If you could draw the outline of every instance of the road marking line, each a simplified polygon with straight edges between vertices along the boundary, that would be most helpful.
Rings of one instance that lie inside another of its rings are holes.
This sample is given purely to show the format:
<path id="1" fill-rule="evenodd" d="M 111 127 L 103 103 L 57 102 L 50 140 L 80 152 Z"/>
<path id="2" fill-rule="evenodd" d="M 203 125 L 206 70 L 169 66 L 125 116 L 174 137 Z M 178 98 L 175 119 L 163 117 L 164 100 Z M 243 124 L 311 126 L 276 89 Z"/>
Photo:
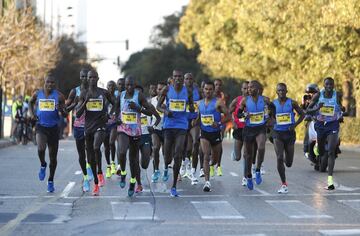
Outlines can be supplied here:
<path id="1" fill-rule="evenodd" d="M 155 215 L 153 218 L 153 206 L 148 202 L 111 202 L 112 211 L 113 215 L 113 219 L 118 220 L 158 220 L 158 219 Z"/>
<path id="2" fill-rule="evenodd" d="M 359 170 L 360 168 L 358 167 L 352 166 L 347 167 L 350 169 Z"/>
<path id="3" fill-rule="evenodd" d="M 245 217 L 240 214 L 229 202 L 225 201 L 191 201 L 191 202 L 195 208 L 202 219 L 244 219 Z"/>
<path id="4" fill-rule="evenodd" d="M 334 187 L 338 190 L 345 191 L 351 191 L 349 192 L 359 190 L 360 188 L 356 188 L 350 187 L 343 185 L 340 184 L 336 187 Z"/>
<path id="5" fill-rule="evenodd" d="M 319 230 L 319 231 L 321 234 L 330 236 L 337 235 L 337 236 L 344 235 L 360 235 L 360 229 L 344 229 L 340 230 Z"/>
<path id="6" fill-rule="evenodd" d="M 233 172 L 229 172 L 231 176 L 232 175 L 234 177 L 238 177 L 239 175 Z"/>
<path id="7" fill-rule="evenodd" d="M 348 206 L 355 210 L 360 211 L 360 199 L 354 199 L 350 200 L 339 200 L 337 201 Z"/>
<path id="8" fill-rule="evenodd" d="M 68 197 L 68 196 L 70 193 L 72 189 L 75 185 L 77 183 L 73 182 L 69 182 L 68 184 L 63 191 L 60 197 L 64 198 Z"/>
<path id="9" fill-rule="evenodd" d="M 316 209 L 313 208 L 297 200 L 266 200 L 267 203 L 280 212 L 290 218 L 295 219 L 301 219 L 322 218 L 332 218 L 334 217 L 328 215 L 322 214 Z"/>
<path id="10" fill-rule="evenodd" d="M 77 170 L 75 173 L 75 175 L 79 175 L 83 173 L 82 172 L 81 170 Z"/>

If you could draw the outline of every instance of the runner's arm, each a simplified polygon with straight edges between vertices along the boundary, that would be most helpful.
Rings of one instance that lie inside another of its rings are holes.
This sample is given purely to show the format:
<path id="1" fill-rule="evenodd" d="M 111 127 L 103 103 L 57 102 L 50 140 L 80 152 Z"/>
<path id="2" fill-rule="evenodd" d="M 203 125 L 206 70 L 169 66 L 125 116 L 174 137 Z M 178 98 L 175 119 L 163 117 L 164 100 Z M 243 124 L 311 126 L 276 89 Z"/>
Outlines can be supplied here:
<path id="1" fill-rule="evenodd" d="M 222 102 L 219 98 L 216 105 L 216 107 L 218 111 L 219 112 L 224 114 L 225 115 L 223 120 L 222 123 L 225 124 L 229 121 L 231 120 L 231 116 L 228 109 L 227 108 L 224 102 Z"/>
<path id="2" fill-rule="evenodd" d="M 69 94 L 67 99 L 65 103 L 66 107 L 66 108 L 68 112 L 72 110 L 76 107 L 77 104 L 76 93 L 75 89 L 72 89 Z"/>
<path id="3" fill-rule="evenodd" d="M 190 112 L 194 112 L 195 111 L 193 97 L 193 89 L 189 87 L 186 87 L 188 92 L 188 98 L 189 110 Z"/>
<path id="4" fill-rule="evenodd" d="M 160 123 L 161 119 L 160 115 L 159 115 L 154 106 L 149 103 L 146 99 L 144 95 L 141 93 L 140 92 L 139 100 L 141 106 L 140 112 L 148 116 L 152 116 L 152 115 L 156 117 L 156 120 L 154 125 L 156 126 Z"/>
<path id="5" fill-rule="evenodd" d="M 81 92 L 78 103 L 75 109 L 76 109 L 76 117 L 78 118 L 82 117 L 81 116 L 84 112 L 86 108 L 87 96 L 87 92 L 83 91 L 85 92 Z"/>
<path id="6" fill-rule="evenodd" d="M 307 108 L 306 113 L 306 114 L 310 114 L 315 112 L 319 110 L 322 106 L 324 104 L 319 104 L 319 106 L 315 106 L 319 100 L 320 94 L 321 93 L 318 93 L 314 95 L 310 103 Z"/>
<path id="7" fill-rule="evenodd" d="M 168 116 L 169 113 L 172 113 L 165 107 L 164 109 L 162 106 L 163 102 L 164 103 L 168 90 L 168 86 L 167 86 L 165 87 L 164 87 L 158 100 L 158 102 L 156 108 L 159 111 L 163 113 Z"/>
<path id="8" fill-rule="evenodd" d="M 34 120 L 35 117 L 34 112 L 34 108 L 37 98 L 37 92 L 34 92 L 31 98 L 30 97 L 29 106 L 29 115 L 32 120 Z"/>
<path id="9" fill-rule="evenodd" d="M 298 113 L 299 117 L 295 123 L 294 125 L 294 129 L 302 122 L 305 117 L 305 114 L 303 110 L 296 101 L 292 101 L 292 105 L 296 112 Z"/>
<path id="10" fill-rule="evenodd" d="M 64 95 L 60 92 L 58 92 L 59 96 L 59 106 L 58 108 L 60 112 L 63 116 L 64 117 L 65 117 L 69 114 L 68 113 L 66 109 L 66 100 Z"/>

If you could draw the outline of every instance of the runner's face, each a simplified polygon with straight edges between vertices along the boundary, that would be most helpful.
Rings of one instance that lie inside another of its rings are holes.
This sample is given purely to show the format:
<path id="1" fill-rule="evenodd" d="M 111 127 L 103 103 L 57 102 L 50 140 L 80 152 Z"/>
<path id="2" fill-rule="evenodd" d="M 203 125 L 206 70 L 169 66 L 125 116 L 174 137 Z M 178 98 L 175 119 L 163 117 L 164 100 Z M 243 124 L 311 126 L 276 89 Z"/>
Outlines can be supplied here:
<path id="1" fill-rule="evenodd" d="M 117 83 L 118 89 L 120 92 L 125 90 L 125 79 L 121 79 L 119 80 L 118 81 L 118 85 Z"/>
<path id="2" fill-rule="evenodd" d="M 279 85 L 277 87 L 277 94 L 279 99 L 286 98 L 287 90 L 285 86 Z"/>
<path id="3" fill-rule="evenodd" d="M 149 92 L 150 96 L 153 97 L 157 95 L 156 87 L 157 89 L 156 85 L 150 85 Z"/>
<path id="4" fill-rule="evenodd" d="M 259 90 L 256 84 L 255 83 L 251 83 L 251 81 L 248 86 L 248 91 L 249 95 L 254 96 L 256 96 L 257 95 Z"/>
<path id="5" fill-rule="evenodd" d="M 87 81 L 87 72 L 85 71 L 81 71 L 80 74 L 80 79 L 81 83 L 86 83 Z"/>
<path id="6" fill-rule="evenodd" d="M 107 85 L 107 89 L 111 94 L 114 93 L 115 89 L 115 83 L 113 82 L 108 82 Z"/>
<path id="7" fill-rule="evenodd" d="M 214 82 L 215 86 L 215 92 L 217 93 L 222 91 L 222 81 L 217 80 Z"/>
<path id="8" fill-rule="evenodd" d="M 125 88 L 128 93 L 132 94 L 134 92 L 135 86 L 134 81 L 132 80 L 127 80 L 129 79 L 125 80 Z"/>
<path id="9" fill-rule="evenodd" d="M 205 84 L 204 89 L 204 94 L 207 99 L 211 98 L 213 94 L 214 90 L 214 86 L 209 84 Z"/>
<path id="10" fill-rule="evenodd" d="M 88 81 L 90 86 L 97 86 L 98 78 L 97 74 L 95 72 L 91 71 L 88 73 Z"/>
<path id="11" fill-rule="evenodd" d="M 173 74 L 174 85 L 179 86 L 183 84 L 184 82 L 183 74 L 182 73 L 178 71 L 174 71 Z"/>
<path id="12" fill-rule="evenodd" d="M 44 86 L 46 90 L 51 91 L 54 89 L 55 89 L 55 79 L 51 77 L 47 77 L 45 80 L 45 86 Z"/>
<path id="13" fill-rule="evenodd" d="M 157 90 L 156 90 L 158 95 L 162 93 L 161 92 L 163 89 L 164 85 L 160 84 L 157 85 Z"/>
<path id="14" fill-rule="evenodd" d="M 334 88 L 334 82 L 331 80 L 327 79 L 326 81 L 325 79 L 324 85 L 325 91 L 328 92 L 332 92 Z"/>
<path id="15" fill-rule="evenodd" d="M 186 75 L 184 79 L 186 86 L 190 86 L 189 87 L 193 86 L 193 77 L 190 75 Z"/>
<path id="16" fill-rule="evenodd" d="M 242 95 L 245 96 L 248 94 L 248 83 L 243 83 L 242 85 L 241 92 L 242 90 Z"/>

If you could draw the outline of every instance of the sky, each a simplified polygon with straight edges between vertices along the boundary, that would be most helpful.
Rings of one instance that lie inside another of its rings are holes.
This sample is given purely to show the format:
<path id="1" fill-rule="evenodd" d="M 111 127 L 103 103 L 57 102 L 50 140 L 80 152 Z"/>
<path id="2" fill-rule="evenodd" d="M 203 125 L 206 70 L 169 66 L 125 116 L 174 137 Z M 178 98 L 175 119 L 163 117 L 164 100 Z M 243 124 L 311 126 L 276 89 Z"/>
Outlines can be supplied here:
<path id="1" fill-rule="evenodd" d="M 90 59 L 98 56 L 106 59 L 96 65 L 98 70 L 101 84 L 103 86 L 110 80 L 117 80 L 120 76 L 120 72 L 117 68 L 115 59 L 119 56 L 122 63 L 125 63 L 131 54 L 150 46 L 149 39 L 154 26 L 163 22 L 163 17 L 174 13 L 181 10 L 181 7 L 188 4 L 190 0 L 38 0 L 38 14 L 42 16 L 45 11 L 45 18 L 48 23 L 51 22 L 51 8 L 53 13 L 52 21 L 55 28 L 58 19 L 60 22 L 60 32 L 77 31 L 86 31 L 78 40 L 88 42 L 88 50 Z M 120 41 L 117 43 L 89 43 L 95 41 Z M 125 50 L 125 40 L 129 39 L 129 50 Z M 69 26 L 74 25 L 74 30 Z M 68 9 L 69 5 L 73 9 Z"/>

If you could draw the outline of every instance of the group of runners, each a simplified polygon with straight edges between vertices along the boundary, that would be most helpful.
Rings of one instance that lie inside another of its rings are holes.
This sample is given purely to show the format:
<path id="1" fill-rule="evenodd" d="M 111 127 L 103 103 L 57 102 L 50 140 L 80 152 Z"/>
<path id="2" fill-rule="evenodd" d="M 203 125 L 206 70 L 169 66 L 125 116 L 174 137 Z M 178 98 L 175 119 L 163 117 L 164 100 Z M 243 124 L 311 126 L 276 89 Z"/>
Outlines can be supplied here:
<path id="1" fill-rule="evenodd" d="M 231 120 L 234 124 L 234 145 L 233 160 L 239 161 L 244 156 L 244 168 L 242 184 L 250 190 L 254 188 L 253 180 L 259 186 L 262 182 L 261 168 L 264 160 L 267 129 L 271 128 L 271 137 L 277 158 L 277 168 L 281 181 L 281 186 L 277 193 L 288 193 L 288 188 L 284 167 L 291 167 L 294 159 L 295 129 L 302 121 L 307 114 L 314 118 L 320 156 L 328 153 L 328 183 L 326 189 L 334 190 L 333 173 L 342 108 L 338 94 L 334 88 L 334 80 L 329 77 L 324 79 L 324 88 L 314 94 L 306 110 L 302 109 L 295 100 L 287 97 L 287 87 L 285 83 L 279 83 L 276 88 L 277 98 L 273 101 L 262 95 L 263 87 L 257 80 L 242 83 L 241 95 L 236 97 L 227 108 L 221 80 L 202 82 L 200 87 L 195 83 L 193 75 L 176 69 L 167 81 L 150 86 L 149 97 L 145 96 L 143 87 L 137 85 L 133 77 L 120 78 L 117 82 L 109 81 L 106 89 L 98 88 L 99 75 L 96 71 L 83 69 L 80 73 L 81 85 L 71 90 L 67 100 L 55 87 L 55 78 L 49 75 L 45 79 L 44 88 L 35 92 L 30 99 L 29 112 L 31 117 L 37 120 L 36 135 L 38 146 L 38 154 L 41 165 L 38 175 L 41 182 L 45 179 L 47 164 L 45 160 L 45 151 L 48 146 L 50 161 L 49 166 L 50 172 L 47 184 L 47 192 L 53 192 L 59 140 L 57 126 L 59 117 L 73 111 L 76 116 L 73 126 L 73 130 L 80 165 L 83 175 L 82 187 L 84 192 L 90 192 L 94 195 L 99 195 L 101 187 L 105 185 L 105 179 L 118 174 L 120 188 L 125 188 L 128 181 L 128 197 L 143 191 L 141 180 L 141 169 L 148 169 L 152 159 L 152 182 L 168 182 L 170 167 L 173 174 L 170 196 L 178 197 L 177 186 L 178 181 L 185 177 L 189 178 L 192 185 L 199 184 L 199 178 L 204 178 L 203 191 L 208 192 L 212 189 L 210 180 L 215 174 L 222 176 L 221 159 L 223 154 L 222 143 L 225 124 Z M 106 164 L 104 177 L 102 162 L 102 146 L 103 144 Z M 160 150 L 164 158 L 160 168 Z M 127 157 L 131 173 L 127 173 Z M 91 189 L 92 179 L 94 184 Z"/>

